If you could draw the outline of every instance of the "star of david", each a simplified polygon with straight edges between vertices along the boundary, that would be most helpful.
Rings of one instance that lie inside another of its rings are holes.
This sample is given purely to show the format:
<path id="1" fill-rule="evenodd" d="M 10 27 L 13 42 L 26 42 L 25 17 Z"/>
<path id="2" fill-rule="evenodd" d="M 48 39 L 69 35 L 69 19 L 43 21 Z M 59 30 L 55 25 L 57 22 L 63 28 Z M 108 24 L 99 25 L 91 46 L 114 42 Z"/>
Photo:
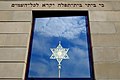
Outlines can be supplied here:
<path id="1" fill-rule="evenodd" d="M 68 57 L 67 53 L 69 49 L 70 48 L 63 48 L 60 41 L 59 42 L 59 43 L 57 47 L 56 48 L 52 48 L 49 50 L 51 50 L 53 54 L 51 55 L 50 59 L 56 59 L 58 61 L 59 65 L 63 59 L 69 59 L 69 55 Z"/>

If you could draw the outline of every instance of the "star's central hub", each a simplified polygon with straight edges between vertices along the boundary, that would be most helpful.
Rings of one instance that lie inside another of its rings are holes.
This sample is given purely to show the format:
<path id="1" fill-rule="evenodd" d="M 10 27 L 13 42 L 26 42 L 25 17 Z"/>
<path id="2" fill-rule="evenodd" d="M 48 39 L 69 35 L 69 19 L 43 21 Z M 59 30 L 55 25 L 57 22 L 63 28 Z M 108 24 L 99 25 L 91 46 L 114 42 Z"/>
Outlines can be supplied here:
<path id="1" fill-rule="evenodd" d="M 60 50 L 58 53 L 58 57 L 61 58 L 62 56 L 62 52 Z"/>

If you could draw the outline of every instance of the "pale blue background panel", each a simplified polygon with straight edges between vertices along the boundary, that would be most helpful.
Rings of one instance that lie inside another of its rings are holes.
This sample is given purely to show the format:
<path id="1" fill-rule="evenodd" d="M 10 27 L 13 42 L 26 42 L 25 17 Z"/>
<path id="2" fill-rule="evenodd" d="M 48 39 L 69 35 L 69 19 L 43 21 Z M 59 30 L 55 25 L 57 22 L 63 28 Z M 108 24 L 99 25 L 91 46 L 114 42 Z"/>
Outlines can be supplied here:
<path id="1" fill-rule="evenodd" d="M 63 48 L 69 48 L 68 55 L 70 59 L 64 60 L 61 62 L 62 66 L 61 73 L 61 78 L 90 78 L 90 67 L 89 60 L 88 45 L 86 20 L 86 16 L 68 16 L 64 17 L 55 17 L 39 18 L 35 18 L 34 26 L 34 30 L 32 43 L 32 47 L 30 61 L 30 65 L 29 70 L 28 77 L 33 78 L 58 78 L 58 63 L 56 60 L 52 59 L 50 59 L 50 57 L 52 54 L 50 48 L 56 48 L 60 40 L 61 42 L 61 46 L 62 44 Z"/>

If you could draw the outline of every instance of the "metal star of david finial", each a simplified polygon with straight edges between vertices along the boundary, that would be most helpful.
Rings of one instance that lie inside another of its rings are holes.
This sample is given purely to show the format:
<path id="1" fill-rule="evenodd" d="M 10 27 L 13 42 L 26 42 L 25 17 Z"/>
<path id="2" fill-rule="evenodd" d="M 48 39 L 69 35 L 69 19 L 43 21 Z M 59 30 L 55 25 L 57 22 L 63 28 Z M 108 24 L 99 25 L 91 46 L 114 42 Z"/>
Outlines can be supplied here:
<path id="1" fill-rule="evenodd" d="M 63 48 L 61 44 L 61 41 L 59 41 L 59 43 L 57 47 L 56 48 L 52 48 L 49 50 L 51 50 L 53 54 L 51 55 L 50 59 L 56 59 L 58 62 L 58 67 L 59 73 L 59 77 L 60 79 L 60 75 L 61 63 L 63 59 L 69 59 L 69 55 L 68 57 L 67 53 L 69 49 L 70 48 Z"/>

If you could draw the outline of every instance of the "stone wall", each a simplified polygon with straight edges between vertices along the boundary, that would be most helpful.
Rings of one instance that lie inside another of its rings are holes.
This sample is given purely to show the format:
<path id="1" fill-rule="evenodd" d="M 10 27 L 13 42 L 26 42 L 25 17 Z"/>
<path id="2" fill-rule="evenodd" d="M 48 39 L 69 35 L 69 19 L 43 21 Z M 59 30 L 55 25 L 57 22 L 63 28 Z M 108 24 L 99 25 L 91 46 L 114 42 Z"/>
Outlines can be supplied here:
<path id="1" fill-rule="evenodd" d="M 1 9 L 0 14 L 0 80 L 22 80 L 24 78 L 26 65 L 27 61 L 28 50 L 28 46 L 30 34 L 31 28 L 31 17 L 32 19 L 31 11 L 7 11 L 9 10 L 2 11 Z"/>
<path id="2" fill-rule="evenodd" d="M 70 2 L 73 3 L 71 2 L 88 3 L 93 3 L 97 4 L 101 3 L 105 4 L 103 8 L 99 7 L 91 7 L 85 8 L 87 7 L 79 8 L 65 8 L 65 10 L 74 10 L 72 9 L 81 10 L 88 10 L 89 14 L 90 27 L 91 33 L 92 46 L 94 63 L 95 79 L 98 80 L 120 80 L 120 0 L 74 0 Z M 30 36 L 30 34 L 32 26 L 32 10 L 43 10 L 44 8 L 15 8 L 11 8 L 10 5 L 12 3 L 19 3 L 22 1 L 17 2 L 11 1 L 2 0 L 4 1 L 0 1 L 0 80 L 24 80 L 25 73 L 27 60 L 28 51 Z M 52 8 L 55 9 L 59 9 L 57 8 Z M 24 2 L 28 2 L 30 1 L 26 1 Z M 49 8 L 45 8 L 46 9 L 46 10 Z"/>

